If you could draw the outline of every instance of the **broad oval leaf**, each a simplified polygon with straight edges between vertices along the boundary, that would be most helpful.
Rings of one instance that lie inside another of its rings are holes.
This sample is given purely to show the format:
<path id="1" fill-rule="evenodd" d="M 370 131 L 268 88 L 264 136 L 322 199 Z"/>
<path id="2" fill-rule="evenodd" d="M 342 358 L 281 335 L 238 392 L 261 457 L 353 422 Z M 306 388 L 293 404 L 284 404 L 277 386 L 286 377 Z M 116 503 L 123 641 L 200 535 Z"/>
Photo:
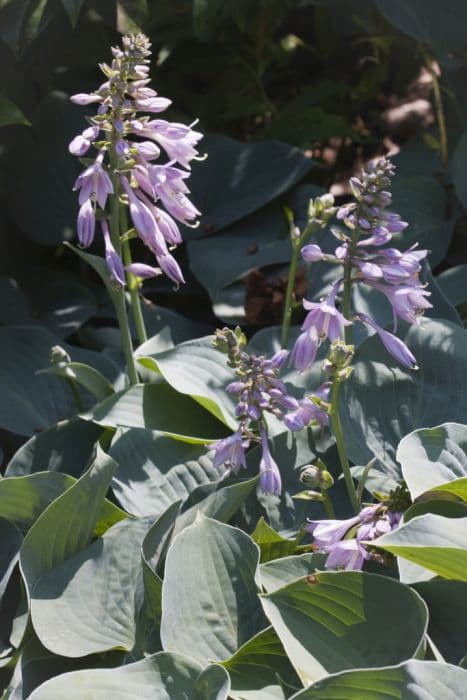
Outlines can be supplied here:
<path id="1" fill-rule="evenodd" d="M 150 369 L 160 373 L 168 383 L 179 393 L 189 395 L 198 403 L 233 430 L 237 430 L 238 422 L 234 415 L 235 403 L 230 394 L 225 392 L 225 387 L 235 379 L 235 373 L 227 365 L 227 359 L 225 355 L 212 346 L 213 335 L 200 339 L 187 341 L 166 352 L 149 357 L 139 358 L 139 362 Z"/>
<path id="2" fill-rule="evenodd" d="M 15 453 L 8 464 L 5 472 L 5 476 L 21 476 L 47 470 L 57 472 L 62 472 L 79 478 L 88 465 L 93 455 L 95 445 L 102 432 L 102 428 L 90 422 L 77 419 L 73 419 L 58 423 L 51 428 L 32 437 Z"/>
<path id="3" fill-rule="evenodd" d="M 465 36 L 463 29 L 467 20 L 467 9 L 463 0 L 452 0 L 444 6 L 436 0 L 405 0 L 401 2 L 394 2 L 394 0 L 376 0 L 377 6 L 387 20 L 400 30 L 420 42 L 428 44 L 432 48 L 438 51 L 445 51 L 459 49 L 465 46 Z"/>
<path id="4" fill-rule="evenodd" d="M 55 654 L 68 657 L 80 657 L 113 649 L 131 650 L 136 642 L 137 590 L 142 574 L 141 569 L 140 546 L 149 524 L 146 520 L 134 520 L 126 519 L 107 530 L 102 537 L 96 540 L 86 548 L 40 574 L 30 589 L 30 612 L 35 631 L 44 646 Z"/>
<path id="5" fill-rule="evenodd" d="M 426 514 L 414 518 L 391 533 L 382 536 L 371 543 L 394 554 L 426 568 L 445 578 L 463 581 L 467 581 L 467 517 L 461 518 L 448 518 L 432 514 Z"/>
<path id="6" fill-rule="evenodd" d="M 458 664 L 467 653 L 467 583 L 464 582 L 436 579 L 430 581 L 426 581 L 415 584 L 415 588 L 425 601 L 429 610 L 429 617 L 428 634 L 447 662 Z"/>
<path id="7" fill-rule="evenodd" d="M 390 358 L 377 337 L 372 337 L 362 343 L 356 353 L 353 373 L 349 381 L 344 384 L 340 406 L 343 429 L 348 455 L 355 464 L 367 464 L 375 455 L 382 462 L 390 475 L 399 480 L 400 470 L 395 459 L 395 453 L 400 440 L 415 429 L 435 426 L 447 421 L 462 422 L 465 418 L 467 407 L 467 395 L 458 388 L 467 383 L 467 357 L 465 351 L 467 340 L 467 332 L 448 321 L 425 319 L 420 326 L 412 326 L 403 338 L 415 355 L 420 369 L 416 371 L 405 370 Z"/>
<path id="8" fill-rule="evenodd" d="M 59 344 L 75 360 L 91 364 L 110 381 L 116 380 L 120 374 L 120 369 L 111 359 L 102 354 L 68 345 L 44 329 L 37 326 L 25 327 L 0 327 L 0 382 L 2 386 L 2 395 L 0 405 L 0 426 L 17 434 L 29 436 L 43 430 L 81 410 L 76 404 L 72 393 L 63 378 L 44 375 L 38 375 L 37 371 L 50 366 L 50 353 L 52 346 Z M 90 405 L 89 394 L 81 394 L 82 401 Z"/>
<path id="9" fill-rule="evenodd" d="M 227 700 L 229 687 L 227 674 L 219 674 L 219 666 L 209 666 L 203 673 L 202 666 L 191 658 L 180 654 L 161 652 L 148 657 L 140 661 L 115 668 L 89 669 L 60 675 L 48 681 L 35 690 L 30 696 L 30 700 L 61 700 L 65 697 L 69 700 L 82 700 L 86 697 L 92 700 L 106 700 L 111 696 L 113 700 L 164 700 L 187 699 L 192 698 L 201 674 L 204 675 L 204 684 L 209 690 L 202 700 Z M 214 674 L 212 679 L 207 678 L 208 673 Z"/>
<path id="10" fill-rule="evenodd" d="M 21 549 L 21 570 L 31 596 L 36 579 L 88 545 L 97 527 L 101 532 L 114 523 L 127 516 L 114 506 L 106 512 L 105 520 L 100 522 L 105 496 L 117 464 L 97 446 L 96 459 L 85 474 L 45 509 L 28 532 Z M 18 477 L 18 479 L 32 480 L 39 475 L 32 475 L 28 477 Z"/>
<path id="11" fill-rule="evenodd" d="M 448 482 L 467 477 L 467 426 L 456 423 L 446 423 L 437 427 L 420 429 L 413 432 L 402 439 L 397 450 L 396 459 L 401 463 L 403 475 L 413 500 L 426 491 L 431 490 Z M 446 490 L 450 486 L 446 484 Z"/>
<path id="12" fill-rule="evenodd" d="M 206 483 L 210 483 L 219 479 L 219 471 L 212 466 L 212 461 L 208 458 L 206 447 L 188 444 L 153 431 L 138 428 L 117 430 L 109 452 L 119 465 L 119 469 L 112 481 L 112 489 L 125 510 L 133 515 L 158 517 L 171 503 L 180 500 L 184 501 L 195 488 Z"/>
<path id="13" fill-rule="evenodd" d="M 292 696 L 291 700 L 335 700 L 342 698 L 349 700 L 387 700 L 392 697 L 407 700 L 458 700 L 466 695 L 467 689 L 467 671 L 448 664 L 426 661 L 411 660 L 403 664 L 392 667 L 349 671 L 333 675 Z"/>
<path id="14" fill-rule="evenodd" d="M 286 700 L 284 688 L 300 687 L 300 681 L 294 670 L 274 629 L 270 627 L 259 633 L 243 644 L 231 658 L 221 663 L 228 671 L 231 679 L 232 689 L 229 693 L 234 700 Z"/>
<path id="15" fill-rule="evenodd" d="M 114 428 L 120 427 L 141 428 L 159 431 L 188 443 L 206 443 L 225 436 L 227 430 L 221 423 L 189 397 L 182 395 L 163 381 L 154 384 L 144 385 L 136 385 L 115 394 L 94 407 L 90 412 L 83 417 L 103 426 Z"/>
<path id="16" fill-rule="evenodd" d="M 265 625 L 257 594 L 255 579 L 259 557 L 258 549 L 249 536 L 239 530 L 199 514 L 194 523 L 178 534 L 167 554 L 163 586 L 161 636 L 162 643 L 165 650 L 190 654 L 202 662 L 229 658 L 242 645 Z"/>
<path id="17" fill-rule="evenodd" d="M 427 609 L 421 598 L 407 586 L 393 579 L 374 574 L 359 572 L 318 572 L 296 581 L 261 597 L 264 609 L 282 642 L 287 653 L 303 683 L 308 684 L 316 681 L 331 673 L 362 666 L 373 667 L 398 663 L 416 654 L 423 645 L 427 622 Z"/>

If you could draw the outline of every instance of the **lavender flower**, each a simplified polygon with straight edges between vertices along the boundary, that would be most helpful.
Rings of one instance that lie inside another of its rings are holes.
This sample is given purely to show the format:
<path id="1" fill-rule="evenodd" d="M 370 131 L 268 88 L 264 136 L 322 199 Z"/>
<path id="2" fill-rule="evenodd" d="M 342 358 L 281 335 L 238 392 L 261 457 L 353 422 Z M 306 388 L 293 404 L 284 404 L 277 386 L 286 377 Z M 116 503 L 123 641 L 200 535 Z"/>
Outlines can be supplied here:
<path id="1" fill-rule="evenodd" d="M 232 435 L 228 437 L 211 444 L 210 448 L 214 450 L 215 454 L 213 458 L 213 465 L 217 468 L 224 464 L 228 464 L 234 473 L 237 473 L 240 467 L 246 468 L 245 450 L 249 445 L 249 440 L 245 439 L 240 429 Z"/>
<path id="2" fill-rule="evenodd" d="M 260 426 L 260 431 L 262 454 L 260 462 L 260 488 L 264 493 L 276 495 L 280 494 L 282 487 L 281 477 L 279 469 L 276 463 L 272 457 L 269 448 L 267 436 L 264 426 Z"/>
<path id="3" fill-rule="evenodd" d="M 301 430 L 309 425 L 314 421 L 322 426 L 327 426 L 329 422 L 329 416 L 323 405 L 325 405 L 329 397 L 331 383 L 327 382 L 317 389 L 311 397 L 305 396 L 299 403 L 299 407 L 295 410 L 285 415 L 283 419 L 284 423 L 290 430 L 295 431 Z"/>
<path id="4" fill-rule="evenodd" d="M 336 296 L 340 283 L 336 283 L 327 297 L 322 299 L 319 303 L 310 302 L 306 298 L 303 302 L 303 307 L 309 311 L 302 326 L 303 332 L 296 341 L 292 352 L 291 361 L 298 371 L 305 371 L 314 361 L 317 350 L 321 342 L 328 338 L 332 341 L 342 337 L 344 326 L 352 325 L 335 306 Z"/>
<path id="5" fill-rule="evenodd" d="M 410 369 L 418 369 L 416 359 L 407 346 L 398 337 L 383 329 L 372 319 L 368 316 L 360 313 L 357 317 L 366 324 L 375 329 L 384 346 L 393 357 L 404 366 Z"/>
<path id="6" fill-rule="evenodd" d="M 401 518 L 401 513 L 390 510 L 386 504 L 378 503 L 363 508 L 357 516 L 344 520 L 309 520 L 305 530 L 313 536 L 313 543 L 317 551 L 328 554 L 325 566 L 329 568 L 352 570 L 358 570 L 362 568 L 365 561 L 372 558 L 379 559 L 378 555 L 367 548 L 367 544 L 397 527 Z"/>
<path id="7" fill-rule="evenodd" d="M 197 144 L 203 135 L 185 124 L 173 123 L 159 118 L 151 119 L 147 114 L 164 112 L 172 102 L 149 87 L 150 42 L 143 34 L 123 36 L 122 47 L 112 48 L 113 59 L 111 65 L 100 64 L 106 79 L 92 94 L 80 93 L 72 96 L 71 100 L 78 105 L 99 104 L 97 114 L 89 119 L 91 125 L 71 141 L 69 151 L 76 156 L 84 156 L 94 144 L 98 150 L 96 158 L 77 179 L 74 189 L 79 189 L 80 214 L 78 220 L 78 232 L 80 243 L 87 247 L 93 240 L 96 207 L 105 210 L 108 195 L 116 192 L 129 207 L 131 218 L 139 236 L 156 257 L 160 270 L 169 276 L 177 285 L 184 282 L 182 272 L 169 250 L 183 242 L 176 220 L 192 227 L 200 213 L 187 197 L 189 190 L 186 184 L 189 173 L 191 160 L 198 157 Z M 115 256 L 120 254 L 114 237 L 111 251 L 106 241 L 106 256 L 112 276 L 121 283 L 121 269 Z M 155 275 L 149 271 L 158 269 L 149 265 L 139 269 L 141 279 Z M 162 148 L 169 158 L 165 163 L 153 164 L 161 156 Z M 174 167 L 177 161 L 183 168 Z"/>

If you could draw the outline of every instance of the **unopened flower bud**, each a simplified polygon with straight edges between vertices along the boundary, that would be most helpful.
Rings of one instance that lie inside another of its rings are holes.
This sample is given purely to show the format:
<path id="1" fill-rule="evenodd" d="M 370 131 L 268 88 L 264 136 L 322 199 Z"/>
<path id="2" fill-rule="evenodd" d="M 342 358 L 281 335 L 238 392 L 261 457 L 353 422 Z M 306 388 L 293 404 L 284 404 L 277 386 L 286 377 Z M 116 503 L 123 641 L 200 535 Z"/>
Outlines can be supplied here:
<path id="1" fill-rule="evenodd" d="M 54 345 L 51 349 L 50 361 L 52 365 L 58 367 L 63 366 L 71 362 L 71 358 L 69 354 L 59 345 Z"/>

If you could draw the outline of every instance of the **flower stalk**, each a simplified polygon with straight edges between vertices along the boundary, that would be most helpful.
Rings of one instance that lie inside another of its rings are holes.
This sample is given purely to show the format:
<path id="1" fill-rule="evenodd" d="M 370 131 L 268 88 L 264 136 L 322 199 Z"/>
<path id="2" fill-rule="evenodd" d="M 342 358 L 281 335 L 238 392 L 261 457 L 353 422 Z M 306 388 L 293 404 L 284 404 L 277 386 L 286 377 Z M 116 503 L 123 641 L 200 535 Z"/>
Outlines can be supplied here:
<path id="1" fill-rule="evenodd" d="M 329 417 L 332 430 L 335 439 L 338 452 L 339 460 L 350 502 L 354 513 L 358 513 L 361 506 L 357 494 L 351 473 L 349 460 L 347 456 L 340 418 L 339 411 L 339 396 L 341 383 L 341 379 L 336 375 L 331 388 Z"/>

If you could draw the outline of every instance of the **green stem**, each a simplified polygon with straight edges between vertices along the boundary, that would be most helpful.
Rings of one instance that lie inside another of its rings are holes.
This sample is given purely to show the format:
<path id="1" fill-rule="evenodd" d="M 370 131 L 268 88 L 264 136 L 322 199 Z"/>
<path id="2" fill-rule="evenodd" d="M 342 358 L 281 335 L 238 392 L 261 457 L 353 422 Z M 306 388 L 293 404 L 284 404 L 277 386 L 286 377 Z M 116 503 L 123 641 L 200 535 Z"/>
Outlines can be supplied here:
<path id="1" fill-rule="evenodd" d="M 430 55 L 424 52 L 425 65 L 430 73 L 432 78 L 434 104 L 439 134 L 440 150 L 440 154 L 443 170 L 447 170 L 448 158 L 448 143 L 446 123 L 442 99 L 440 83 L 438 76 L 432 65 L 433 60 Z"/>
<path id="2" fill-rule="evenodd" d="M 147 339 L 147 334 L 144 319 L 142 312 L 139 290 L 138 279 L 132 274 L 127 272 L 127 285 L 130 295 L 130 303 L 134 322 L 139 343 L 140 344 L 144 343 Z M 125 266 L 129 266 L 132 262 L 130 242 L 126 239 L 122 244 L 122 253 Z M 128 227 L 128 223 L 126 213 L 126 208 L 122 207 L 120 209 L 121 232 L 125 234 Z"/>
<path id="3" fill-rule="evenodd" d="M 67 380 L 76 405 L 79 412 L 83 412 L 84 408 L 76 383 L 71 377 L 68 377 Z"/>
<path id="4" fill-rule="evenodd" d="M 288 281 L 287 285 L 282 326 L 281 339 L 281 344 L 282 348 L 286 348 L 289 338 L 291 320 L 294 306 L 293 301 L 293 296 L 298 266 L 298 262 L 301 249 L 308 239 L 320 226 L 311 221 L 307 225 L 299 237 L 295 237 L 293 233 L 295 228 L 292 221 L 290 221 L 291 229 L 291 235 L 292 253 L 288 276 Z"/>
<path id="5" fill-rule="evenodd" d="M 322 495 L 322 503 L 325 510 L 326 514 L 329 519 L 335 519 L 335 512 L 330 498 L 327 490 L 324 489 L 321 491 Z"/>
<path id="6" fill-rule="evenodd" d="M 127 313 L 124 289 L 120 287 L 113 292 L 113 299 L 120 331 L 122 343 L 130 384 L 134 385 L 139 382 L 136 366 L 133 354 L 133 348 Z M 119 219 L 119 210 L 120 206 L 118 197 L 119 185 L 115 172 L 116 166 L 116 157 L 112 147 L 109 152 L 111 164 L 111 177 L 114 189 L 114 193 L 111 197 L 109 226 L 112 243 L 117 253 L 121 256 L 120 230 Z"/>
<path id="7" fill-rule="evenodd" d="M 351 315 L 351 298 L 352 276 L 352 265 L 350 261 L 350 255 L 344 264 L 344 278 L 343 285 L 342 308 L 343 316 L 347 319 L 349 319 Z M 350 325 L 344 327 L 344 337 L 346 345 L 352 344 L 352 326 Z M 351 248 L 352 244 L 350 244 Z"/>
<path id="8" fill-rule="evenodd" d="M 288 280 L 285 300 L 284 313 L 282 325 L 281 340 L 281 345 L 284 349 L 286 347 L 289 339 L 290 328 L 293 308 L 293 294 L 294 290 L 300 251 L 299 239 L 292 239 L 292 256 L 288 276 Z"/>
<path id="9" fill-rule="evenodd" d="M 360 505 L 353 481 L 350 469 L 350 464 L 346 453 L 338 407 L 338 402 L 341 383 L 338 378 L 335 378 L 332 385 L 330 401 L 331 406 L 329 415 L 332 429 L 335 438 L 341 467 L 348 495 L 353 509 L 356 514 L 360 511 Z"/>

